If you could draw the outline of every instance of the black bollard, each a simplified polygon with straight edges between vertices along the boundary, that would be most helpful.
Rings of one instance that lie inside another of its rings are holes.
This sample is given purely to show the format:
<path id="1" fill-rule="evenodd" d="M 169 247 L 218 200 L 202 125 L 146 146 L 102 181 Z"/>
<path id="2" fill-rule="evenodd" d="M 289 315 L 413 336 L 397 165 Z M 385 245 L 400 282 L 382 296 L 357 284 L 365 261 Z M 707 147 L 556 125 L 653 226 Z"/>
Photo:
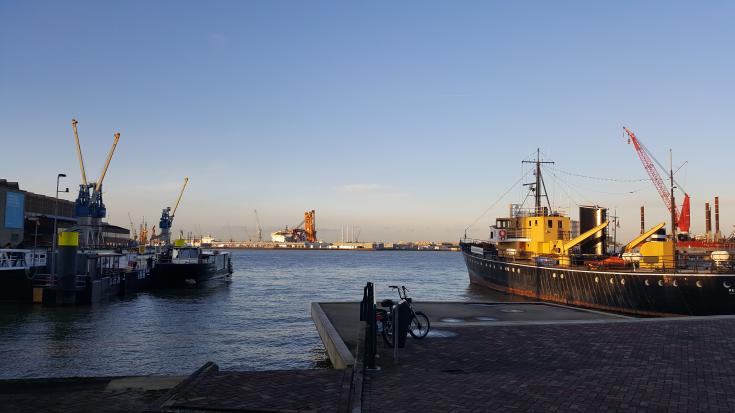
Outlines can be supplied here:
<path id="1" fill-rule="evenodd" d="M 373 283 L 368 282 L 364 288 L 363 294 L 363 298 L 360 309 L 360 319 L 366 323 L 365 330 L 365 367 L 368 369 L 375 369 L 375 358 L 377 343 L 377 332 L 376 319 L 375 302 L 374 287 Z"/>
<path id="2" fill-rule="evenodd" d="M 57 284 L 58 288 L 63 291 L 76 291 L 76 263 L 79 238 L 79 233 L 75 232 L 62 232 L 59 236 L 57 254 L 58 257 L 56 266 Z"/>
<path id="3" fill-rule="evenodd" d="M 403 299 L 399 304 L 395 305 L 393 311 L 395 312 L 394 316 L 396 317 L 397 322 L 394 322 L 393 329 L 394 327 L 394 345 L 400 348 L 404 348 L 405 346 L 407 336 L 411 319 L 410 305 Z"/>

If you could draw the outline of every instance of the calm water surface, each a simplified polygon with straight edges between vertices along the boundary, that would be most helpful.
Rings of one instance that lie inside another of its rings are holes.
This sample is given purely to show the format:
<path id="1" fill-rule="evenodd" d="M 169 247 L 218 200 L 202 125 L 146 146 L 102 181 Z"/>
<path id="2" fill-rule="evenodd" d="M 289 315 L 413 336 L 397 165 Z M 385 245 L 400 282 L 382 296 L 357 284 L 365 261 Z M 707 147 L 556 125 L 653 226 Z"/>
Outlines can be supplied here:
<path id="1" fill-rule="evenodd" d="M 387 286 L 391 284 L 406 285 L 416 300 L 498 300 L 498 295 L 470 284 L 460 252 L 433 252 L 283 251 L 249 250 L 233 252 L 234 275 L 231 283 L 207 289 L 142 294 L 123 300 L 87 307 L 57 308 L 0 304 L 0 378 L 36 377 L 188 374 L 207 361 L 215 361 L 221 368 L 242 370 L 295 369 L 328 366 L 328 359 L 310 316 L 309 304 L 314 301 L 360 301 L 365 282 L 374 281 L 379 297 L 393 297 Z"/>

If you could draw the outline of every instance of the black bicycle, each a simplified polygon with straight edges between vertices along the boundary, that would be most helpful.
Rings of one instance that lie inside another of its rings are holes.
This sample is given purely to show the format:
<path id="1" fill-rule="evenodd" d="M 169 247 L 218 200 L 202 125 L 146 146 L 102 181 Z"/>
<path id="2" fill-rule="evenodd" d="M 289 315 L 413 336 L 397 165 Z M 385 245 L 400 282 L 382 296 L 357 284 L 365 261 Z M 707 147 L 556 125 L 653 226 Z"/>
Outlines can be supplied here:
<path id="1" fill-rule="evenodd" d="M 428 317 L 423 312 L 415 310 L 412 303 L 412 299 L 407 295 L 408 289 L 404 286 L 388 286 L 392 289 L 396 289 L 401 300 L 405 300 L 408 304 L 411 315 L 408 332 L 414 339 L 421 339 L 427 336 L 430 329 L 430 323 Z M 394 306 L 395 302 L 390 299 L 382 300 L 380 306 L 387 309 L 376 309 L 376 322 L 378 327 L 378 331 L 382 334 L 383 339 L 387 346 L 392 348 L 394 344 L 393 329 L 393 315 L 390 310 Z"/>

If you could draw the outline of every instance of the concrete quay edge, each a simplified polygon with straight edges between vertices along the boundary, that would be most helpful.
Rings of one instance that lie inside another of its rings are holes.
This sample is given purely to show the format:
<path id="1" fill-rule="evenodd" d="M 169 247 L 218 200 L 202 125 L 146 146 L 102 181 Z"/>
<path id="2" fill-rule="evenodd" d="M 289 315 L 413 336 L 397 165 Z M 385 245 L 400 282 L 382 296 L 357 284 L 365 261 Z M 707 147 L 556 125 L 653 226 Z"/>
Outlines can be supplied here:
<path id="1" fill-rule="evenodd" d="M 336 329 L 331 322 L 318 302 L 311 302 L 311 317 L 314 322 L 318 332 L 334 368 L 337 369 L 345 369 L 354 366 L 355 362 L 355 358 L 349 350 Z"/>

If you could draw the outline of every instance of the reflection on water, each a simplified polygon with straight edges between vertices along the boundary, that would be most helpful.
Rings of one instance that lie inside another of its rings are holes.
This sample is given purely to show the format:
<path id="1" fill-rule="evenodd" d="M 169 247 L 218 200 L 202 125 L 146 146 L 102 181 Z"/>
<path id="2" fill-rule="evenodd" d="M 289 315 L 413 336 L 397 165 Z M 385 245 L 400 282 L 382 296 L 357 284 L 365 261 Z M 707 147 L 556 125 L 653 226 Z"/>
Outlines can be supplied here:
<path id="1" fill-rule="evenodd" d="M 406 284 L 415 300 L 508 301 L 508 296 L 469 284 L 460 253 L 438 252 L 278 251 L 233 251 L 234 274 L 231 282 L 208 288 L 138 294 L 134 297 L 88 307 L 63 307 L 56 308 L 11 304 L 0 304 L 0 377 L 95 376 L 161 374 L 187 374 L 210 360 L 227 369 L 253 370 L 328 367 L 329 362 L 310 316 L 309 306 L 312 301 L 360 301 L 364 284 L 368 281 L 375 282 L 378 297 L 391 297 L 396 294 L 386 287 L 392 284 Z"/>

